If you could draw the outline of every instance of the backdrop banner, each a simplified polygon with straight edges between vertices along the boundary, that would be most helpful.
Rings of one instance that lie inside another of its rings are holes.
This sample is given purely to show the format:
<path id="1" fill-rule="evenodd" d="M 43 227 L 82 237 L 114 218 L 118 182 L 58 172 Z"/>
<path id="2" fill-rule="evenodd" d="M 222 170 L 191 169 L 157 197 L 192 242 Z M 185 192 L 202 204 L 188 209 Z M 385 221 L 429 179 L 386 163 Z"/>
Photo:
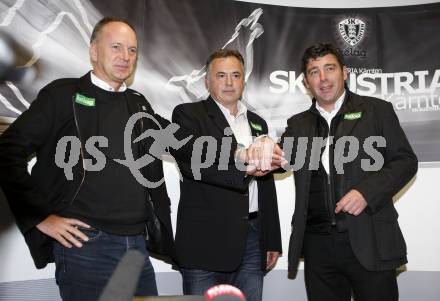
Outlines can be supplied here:
<path id="1" fill-rule="evenodd" d="M 300 58 L 305 48 L 317 42 L 332 42 L 342 49 L 349 72 L 348 86 L 356 93 L 382 98 L 392 103 L 407 135 L 421 162 L 428 163 L 440 161 L 440 23 L 440 3 L 401 7 L 350 9 L 326 9 L 285 7 L 224 0 L 160 0 L 29 1 L 4 1 L 0 1 L 0 30 L 12 37 L 29 51 L 29 55 L 23 54 L 18 58 L 19 63 L 33 69 L 37 73 L 32 84 L 10 81 L 0 86 L 0 124 L 10 123 L 27 108 L 42 87 L 54 79 L 62 77 L 79 77 L 90 69 L 88 54 L 89 38 L 94 25 L 102 16 L 117 16 L 129 19 L 137 30 L 139 42 L 139 60 L 132 87 L 145 95 L 158 112 L 169 118 L 176 104 L 204 99 L 207 95 L 204 85 L 205 60 L 212 51 L 224 47 L 239 49 L 245 57 L 247 86 L 243 101 L 271 124 L 277 135 L 282 134 L 288 117 L 309 108 L 311 101 L 302 82 L 303 76 L 300 70 Z"/>

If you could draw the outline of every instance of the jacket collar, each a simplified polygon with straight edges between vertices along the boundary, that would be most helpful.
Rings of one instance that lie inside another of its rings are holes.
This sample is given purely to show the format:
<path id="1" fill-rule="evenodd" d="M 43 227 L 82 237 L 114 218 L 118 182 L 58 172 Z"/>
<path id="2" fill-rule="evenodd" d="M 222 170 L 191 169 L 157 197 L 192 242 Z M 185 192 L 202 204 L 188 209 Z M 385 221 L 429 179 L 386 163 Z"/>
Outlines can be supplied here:
<path id="1" fill-rule="evenodd" d="M 267 130 L 263 127 L 263 124 L 261 124 L 261 119 L 257 117 L 259 116 L 255 114 L 254 114 L 248 110 L 247 112 L 247 116 L 250 129 L 253 137 L 257 137 L 264 134 L 267 134 Z"/>
<path id="2" fill-rule="evenodd" d="M 92 106 L 87 106 L 80 103 L 75 99 L 80 95 L 92 99 L 96 99 L 96 92 L 93 90 L 95 89 L 91 81 L 90 72 L 89 72 L 83 76 L 79 79 L 77 91 L 72 97 L 73 106 L 74 112 L 74 116 L 79 136 L 84 146 L 88 138 L 97 134 L 98 132 L 98 116 L 96 107 L 96 103 Z"/>
<path id="3" fill-rule="evenodd" d="M 205 106 L 207 113 L 213 120 L 217 127 L 224 133 L 224 129 L 229 126 L 229 125 L 223 113 L 219 107 L 210 95 L 206 100 L 202 101 Z M 267 132 L 261 123 L 261 121 L 256 114 L 253 114 L 250 110 L 246 110 L 246 114 L 251 131 L 252 135 L 256 137 L 266 133 Z"/>
<path id="4" fill-rule="evenodd" d="M 365 102 L 364 98 L 352 93 L 347 89 L 346 97 L 345 98 L 344 103 L 338 113 L 337 116 L 339 115 L 341 119 L 339 123 L 335 133 L 335 137 L 338 138 L 344 136 L 350 136 L 353 130 L 357 125 L 362 118 L 362 116 L 365 112 Z"/>
<path id="5" fill-rule="evenodd" d="M 223 113 L 219 107 L 212 98 L 210 95 L 206 100 L 202 101 L 204 105 L 208 115 L 213 121 L 214 123 L 219 129 L 222 133 L 222 136 L 224 133 L 224 129 L 228 127 L 229 127 L 229 125 Z"/>
<path id="6" fill-rule="evenodd" d="M 223 137 L 225 128 L 230 127 L 223 113 L 219 107 L 212 98 L 210 95 L 207 99 L 202 101 L 204 105 L 208 115 L 221 132 Z M 260 118 L 259 120 L 258 115 L 252 113 L 251 111 L 247 110 L 247 117 L 250 129 L 253 137 L 257 137 L 263 134 L 267 134 L 267 130 L 262 126 Z M 233 134 L 233 143 L 235 144 L 237 143 L 236 139 Z"/>
<path id="7" fill-rule="evenodd" d="M 346 94 L 342 106 L 334 118 L 341 118 L 341 119 L 336 130 L 335 137 L 349 136 L 355 127 L 362 118 L 362 114 L 364 114 L 365 108 L 365 102 L 364 98 L 357 95 L 346 89 Z M 316 116 L 321 116 L 315 106 L 316 99 L 312 99 L 312 104 L 309 110 L 312 114 Z M 309 137 L 314 136 L 315 132 L 315 125 L 313 125 L 313 131 L 309 131 Z"/>

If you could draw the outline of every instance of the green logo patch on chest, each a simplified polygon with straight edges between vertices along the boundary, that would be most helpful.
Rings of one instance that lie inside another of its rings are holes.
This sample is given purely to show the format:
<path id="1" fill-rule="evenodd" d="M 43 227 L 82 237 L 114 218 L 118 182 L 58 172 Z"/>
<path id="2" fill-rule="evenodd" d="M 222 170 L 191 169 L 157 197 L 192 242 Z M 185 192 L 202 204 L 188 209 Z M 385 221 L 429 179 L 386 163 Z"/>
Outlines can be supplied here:
<path id="1" fill-rule="evenodd" d="M 251 127 L 258 131 L 262 131 L 262 127 L 261 125 L 256 123 L 250 122 Z"/>
<path id="2" fill-rule="evenodd" d="M 354 112 L 352 113 L 348 113 L 344 115 L 344 119 L 347 120 L 353 120 L 360 119 L 362 115 L 362 112 Z"/>
<path id="3" fill-rule="evenodd" d="M 75 100 L 76 103 L 86 106 L 93 107 L 95 106 L 95 99 L 82 95 L 78 93 L 76 93 Z"/>

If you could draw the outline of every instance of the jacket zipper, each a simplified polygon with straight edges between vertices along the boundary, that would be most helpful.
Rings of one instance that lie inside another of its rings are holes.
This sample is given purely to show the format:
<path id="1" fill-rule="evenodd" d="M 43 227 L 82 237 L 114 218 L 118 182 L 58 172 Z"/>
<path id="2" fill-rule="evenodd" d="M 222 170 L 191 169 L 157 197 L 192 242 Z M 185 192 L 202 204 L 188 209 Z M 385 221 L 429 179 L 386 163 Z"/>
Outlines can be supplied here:
<path id="1" fill-rule="evenodd" d="M 334 205 L 335 207 L 334 199 L 334 195 L 332 187 L 333 178 L 332 165 L 334 158 L 330 155 L 334 152 L 331 152 L 331 146 L 329 142 L 328 150 L 329 170 L 328 169 L 327 180 L 327 204 L 328 212 L 330 219 L 331 225 L 334 226 L 336 225 L 336 217 L 334 211 Z M 331 133 L 331 129 L 333 124 L 334 118 L 333 118 L 330 123 L 330 128 L 327 123 L 328 122 L 325 123 L 327 127 L 328 131 L 327 135 L 327 139 L 329 139 Z"/>
<path id="2" fill-rule="evenodd" d="M 70 202 L 71 205 L 79 193 L 79 191 L 83 184 L 85 179 L 86 171 L 84 157 L 84 152 L 82 143 L 82 139 L 78 123 L 76 111 L 75 107 L 75 103 L 74 99 L 72 103 L 73 107 L 73 113 L 74 117 L 75 125 L 81 145 L 80 146 L 80 153 L 82 165 L 82 169 L 83 173 L 81 181 L 75 193 Z"/>

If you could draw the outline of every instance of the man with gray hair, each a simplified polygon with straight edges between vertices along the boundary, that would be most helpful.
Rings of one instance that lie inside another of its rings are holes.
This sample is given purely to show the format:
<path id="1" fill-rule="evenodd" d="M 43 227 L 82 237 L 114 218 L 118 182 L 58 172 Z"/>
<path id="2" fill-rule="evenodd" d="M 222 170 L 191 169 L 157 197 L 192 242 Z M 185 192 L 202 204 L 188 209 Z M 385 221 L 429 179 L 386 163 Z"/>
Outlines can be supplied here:
<path id="1" fill-rule="evenodd" d="M 161 222 L 163 233 L 164 253 L 172 257 L 174 253 L 170 214 L 170 203 L 164 183 L 155 188 L 148 188 L 140 184 L 125 166 L 117 163 L 114 159 L 124 157 L 124 128 L 131 115 L 140 112 L 148 113 L 166 125 L 168 121 L 155 114 L 145 97 L 127 87 L 126 81 L 134 73 L 138 50 L 136 34 L 132 25 L 124 19 L 106 17 L 96 24 L 91 37 L 90 54 L 93 70 L 80 78 L 58 79 L 44 87 L 30 107 L 5 132 L 0 139 L 1 185 L 7 198 L 18 225 L 25 238 L 37 268 L 43 268 L 50 262 L 56 261 L 56 280 L 63 300 L 96 301 L 119 261 L 128 249 L 138 249 L 145 258 L 135 295 L 157 295 L 156 281 L 148 250 L 149 244 L 145 237 L 146 221 L 152 209 L 148 202 L 153 202 L 155 214 Z M 81 142 L 80 163 L 73 166 L 72 179 L 68 180 L 56 162 L 56 156 L 61 156 L 62 162 L 73 153 L 74 145 L 58 154 L 58 142 L 65 137 L 72 137 Z M 163 179 L 162 161 L 156 159 L 141 170 L 144 177 L 151 179 Z M 143 141 L 132 145 L 134 158 L 141 158 L 149 148 L 149 142 Z M 93 155 L 93 150 L 99 151 L 107 160 L 102 170 L 96 171 L 89 167 L 99 158 Z M 141 127 L 158 129 L 156 125 L 145 118 L 136 124 L 134 134 L 138 135 L 143 131 Z M 89 138 L 97 136 L 106 137 L 108 145 L 99 143 L 90 145 Z M 35 153 L 37 161 L 30 175 L 27 170 L 28 158 Z"/>
<path id="2" fill-rule="evenodd" d="M 177 256 L 183 279 L 183 289 L 185 294 L 202 295 L 209 287 L 222 283 L 235 285 L 242 290 L 248 301 L 262 301 L 263 275 L 274 267 L 281 252 L 281 238 L 276 193 L 273 176 L 269 174 L 270 166 L 259 171 L 260 161 L 255 168 L 248 166 L 247 171 L 238 169 L 234 162 L 215 172 L 213 177 L 202 177 L 197 180 L 189 173 L 187 165 L 184 161 L 176 159 L 183 175 L 176 230 L 176 246 Z M 174 110 L 172 120 L 182 127 L 192 129 L 195 135 L 215 137 L 226 141 L 230 139 L 233 150 L 238 144 L 250 151 L 239 153 L 244 161 L 252 161 L 259 158 L 258 152 L 264 152 L 264 149 L 250 147 L 254 138 L 268 133 L 267 123 L 258 115 L 248 110 L 241 100 L 244 87 L 244 59 L 237 50 L 221 49 L 211 54 L 206 64 L 207 68 L 205 84 L 210 94 L 208 99 L 198 102 L 178 105 Z M 213 161 L 218 164 L 222 157 L 217 153 Z M 205 150 L 202 157 L 209 156 Z"/>

